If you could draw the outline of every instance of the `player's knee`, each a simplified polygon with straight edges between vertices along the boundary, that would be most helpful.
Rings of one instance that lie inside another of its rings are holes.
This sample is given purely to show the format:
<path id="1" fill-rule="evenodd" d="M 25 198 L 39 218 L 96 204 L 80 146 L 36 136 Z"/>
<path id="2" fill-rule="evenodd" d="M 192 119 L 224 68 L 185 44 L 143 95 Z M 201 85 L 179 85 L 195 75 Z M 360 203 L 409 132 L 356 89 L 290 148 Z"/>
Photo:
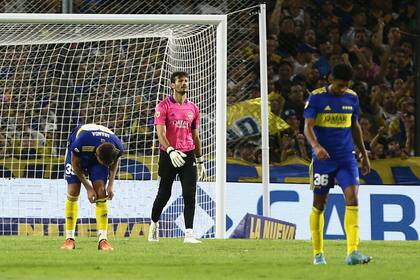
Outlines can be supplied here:
<path id="1" fill-rule="evenodd" d="M 164 192 L 160 191 L 159 193 L 158 191 L 158 194 L 156 198 L 156 202 L 157 201 L 161 203 L 166 204 L 169 199 L 170 199 L 171 193 L 169 192 Z"/>
<path id="2" fill-rule="evenodd" d="M 314 202 L 313 205 L 313 207 L 320 211 L 324 211 L 326 205 L 326 201 L 325 203 L 318 202 Z"/>
<path id="3" fill-rule="evenodd" d="M 346 206 L 358 206 L 358 200 L 356 196 L 349 196 L 351 197 L 346 197 Z"/>
<path id="4" fill-rule="evenodd" d="M 325 208 L 327 204 L 328 198 L 328 196 L 327 196 L 321 195 L 323 196 L 314 196 L 313 203 L 313 207 L 314 207 L 320 211 L 323 211 Z"/>
<path id="5" fill-rule="evenodd" d="M 78 197 L 80 193 L 80 185 L 76 184 L 69 184 L 68 187 L 67 194 L 70 196 L 74 197 Z"/>

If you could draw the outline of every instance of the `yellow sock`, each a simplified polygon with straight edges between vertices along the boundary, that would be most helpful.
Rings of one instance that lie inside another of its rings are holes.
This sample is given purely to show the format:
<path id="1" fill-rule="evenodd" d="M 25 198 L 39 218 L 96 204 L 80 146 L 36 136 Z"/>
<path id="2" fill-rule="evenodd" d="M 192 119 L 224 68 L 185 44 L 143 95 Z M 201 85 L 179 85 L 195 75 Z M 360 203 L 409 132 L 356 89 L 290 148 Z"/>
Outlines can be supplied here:
<path id="1" fill-rule="evenodd" d="M 107 239 L 107 235 L 108 217 L 108 204 L 106 198 L 104 199 L 98 199 L 96 202 L 96 215 L 97 231 L 99 240 L 106 239 Z"/>
<path id="2" fill-rule="evenodd" d="M 319 253 L 323 253 L 323 240 L 324 218 L 324 212 L 317 209 L 318 208 L 312 207 L 312 210 L 310 216 L 310 226 L 312 238 L 313 252 L 314 256 Z"/>
<path id="3" fill-rule="evenodd" d="M 358 206 L 346 206 L 346 208 L 344 220 L 345 229 L 347 237 L 347 254 L 349 254 L 354 251 L 357 250 L 359 243 L 359 233 L 358 212 Z"/>
<path id="4" fill-rule="evenodd" d="M 75 237 L 75 230 L 77 221 L 78 211 L 78 196 L 74 196 L 67 194 L 67 199 L 65 205 L 65 214 L 66 220 L 65 224 L 66 230 L 66 239 L 70 238 L 74 239 Z"/>

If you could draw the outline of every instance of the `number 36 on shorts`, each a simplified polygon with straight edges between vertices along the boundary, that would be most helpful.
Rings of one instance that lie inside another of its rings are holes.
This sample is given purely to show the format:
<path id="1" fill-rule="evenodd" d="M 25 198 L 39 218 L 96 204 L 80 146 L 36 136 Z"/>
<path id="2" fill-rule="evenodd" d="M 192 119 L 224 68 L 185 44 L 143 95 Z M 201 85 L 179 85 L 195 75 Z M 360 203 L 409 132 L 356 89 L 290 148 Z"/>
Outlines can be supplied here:
<path id="1" fill-rule="evenodd" d="M 313 181 L 313 185 L 315 186 L 319 186 L 323 187 L 328 185 L 329 181 L 329 175 L 327 174 L 323 174 L 315 173 L 314 176 Z"/>
<path id="2" fill-rule="evenodd" d="M 71 164 L 67 163 L 65 166 L 65 173 L 67 176 L 71 175 L 75 175 L 75 174 L 72 168 Z"/>

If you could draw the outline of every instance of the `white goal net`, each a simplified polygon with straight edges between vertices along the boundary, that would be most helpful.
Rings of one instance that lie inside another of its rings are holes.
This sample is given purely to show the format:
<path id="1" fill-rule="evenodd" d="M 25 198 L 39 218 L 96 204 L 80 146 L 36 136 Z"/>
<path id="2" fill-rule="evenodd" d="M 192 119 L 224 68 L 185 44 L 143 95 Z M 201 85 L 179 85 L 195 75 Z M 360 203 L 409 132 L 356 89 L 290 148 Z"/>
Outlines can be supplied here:
<path id="1" fill-rule="evenodd" d="M 185 71 L 190 74 L 189 99 L 198 105 L 201 111 L 201 124 L 200 129 L 207 170 L 207 182 L 199 182 L 197 192 L 197 205 L 194 227 L 198 237 L 215 237 L 215 216 L 216 88 L 216 26 L 211 24 L 101 24 L 37 23 L 0 23 L 0 83 L 1 93 L 0 170 L 2 179 L 0 185 L 0 235 L 24 235 L 29 234 L 62 235 L 64 228 L 64 204 L 66 197 L 66 183 L 63 179 L 66 141 L 73 129 L 82 124 L 94 123 L 106 126 L 112 130 L 121 138 L 127 151 L 122 159 L 118 179 L 115 188 L 116 196 L 110 203 L 110 234 L 122 236 L 140 236 L 147 233 L 151 208 L 157 189 L 158 142 L 153 123 L 154 108 L 158 102 L 170 94 L 170 76 L 173 71 Z M 173 188 L 172 196 L 162 215 L 160 236 L 171 237 L 182 236 L 184 231 L 182 191 L 177 181 Z M 94 206 L 89 205 L 82 187 L 77 232 L 81 235 L 95 235 Z"/>

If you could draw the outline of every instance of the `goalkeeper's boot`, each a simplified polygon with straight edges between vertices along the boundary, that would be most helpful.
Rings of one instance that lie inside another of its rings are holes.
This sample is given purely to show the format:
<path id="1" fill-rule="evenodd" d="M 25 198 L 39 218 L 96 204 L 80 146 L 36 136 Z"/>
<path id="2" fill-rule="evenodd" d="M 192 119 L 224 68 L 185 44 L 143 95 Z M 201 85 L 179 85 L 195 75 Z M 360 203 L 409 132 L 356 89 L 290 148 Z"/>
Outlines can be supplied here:
<path id="1" fill-rule="evenodd" d="M 157 221 L 156 223 L 152 221 L 151 222 L 149 229 L 148 241 L 151 242 L 159 242 L 159 224 Z"/>
<path id="2" fill-rule="evenodd" d="M 75 240 L 71 238 L 69 238 L 65 240 L 63 245 L 62 245 L 61 249 L 67 250 L 71 250 L 75 249 Z"/>
<path id="3" fill-rule="evenodd" d="M 366 264 L 370 262 L 372 259 L 372 257 L 370 256 L 366 256 L 362 254 L 358 251 L 353 251 L 352 253 L 348 255 L 345 259 L 345 263 L 348 265 Z"/>
<path id="4" fill-rule="evenodd" d="M 326 265 L 327 263 L 325 257 L 323 253 L 319 253 L 314 256 L 313 264 L 316 265 Z"/>
<path id="5" fill-rule="evenodd" d="M 184 241 L 184 243 L 188 243 L 195 244 L 202 243 L 201 241 L 196 239 L 197 238 L 194 238 L 193 234 L 193 230 L 191 229 L 186 229 Z"/>
<path id="6" fill-rule="evenodd" d="M 101 241 L 100 239 L 98 246 L 98 250 L 107 251 L 111 251 L 115 250 L 113 248 L 107 240 L 108 239 L 102 239 Z"/>

